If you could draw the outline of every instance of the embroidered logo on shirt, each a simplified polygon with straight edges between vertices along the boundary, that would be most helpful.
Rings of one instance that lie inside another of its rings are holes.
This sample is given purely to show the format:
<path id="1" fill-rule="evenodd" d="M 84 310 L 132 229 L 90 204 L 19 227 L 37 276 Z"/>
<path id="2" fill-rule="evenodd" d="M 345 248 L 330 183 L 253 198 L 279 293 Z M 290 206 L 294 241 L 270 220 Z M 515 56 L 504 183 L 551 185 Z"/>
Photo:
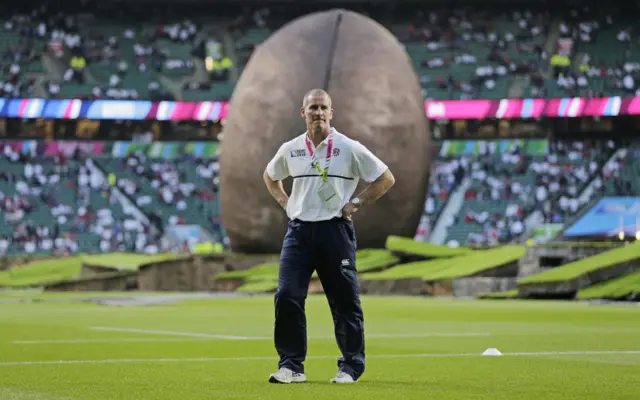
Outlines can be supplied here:
<path id="1" fill-rule="evenodd" d="M 341 262 L 342 266 L 349 266 L 350 264 L 350 260 L 348 259 L 343 259 Z"/>
<path id="2" fill-rule="evenodd" d="M 339 156 L 340 152 L 340 149 L 338 148 L 334 148 L 332 152 L 332 156 Z"/>
<path id="3" fill-rule="evenodd" d="M 306 156 L 306 151 L 303 149 L 299 149 L 295 150 L 292 150 L 290 153 L 290 157 L 293 158 L 298 157 L 302 157 Z"/>

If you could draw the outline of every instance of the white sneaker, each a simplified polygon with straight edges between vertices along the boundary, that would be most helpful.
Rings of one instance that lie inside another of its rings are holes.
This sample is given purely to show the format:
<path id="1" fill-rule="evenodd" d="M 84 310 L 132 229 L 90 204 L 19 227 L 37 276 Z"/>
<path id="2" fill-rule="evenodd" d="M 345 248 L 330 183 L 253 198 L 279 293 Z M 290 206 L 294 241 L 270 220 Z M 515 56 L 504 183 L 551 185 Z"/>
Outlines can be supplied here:
<path id="1" fill-rule="evenodd" d="M 285 384 L 306 382 L 307 380 L 306 376 L 302 373 L 297 373 L 285 367 L 281 367 L 276 373 L 269 375 L 269 383 L 281 383 Z"/>
<path id="2" fill-rule="evenodd" d="M 343 371 L 339 371 L 336 376 L 329 381 L 332 383 L 343 383 L 341 384 L 356 383 L 357 381 L 358 380 L 354 380 L 352 376 Z"/>

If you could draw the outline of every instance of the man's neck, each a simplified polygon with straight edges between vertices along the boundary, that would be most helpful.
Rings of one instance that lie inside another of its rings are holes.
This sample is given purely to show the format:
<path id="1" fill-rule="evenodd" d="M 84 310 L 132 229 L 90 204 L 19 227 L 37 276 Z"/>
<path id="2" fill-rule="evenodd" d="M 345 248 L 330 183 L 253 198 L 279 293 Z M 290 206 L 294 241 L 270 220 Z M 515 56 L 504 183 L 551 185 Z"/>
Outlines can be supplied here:
<path id="1" fill-rule="evenodd" d="M 308 136 L 309 138 L 316 147 L 328 136 L 331 131 L 331 127 L 328 127 L 326 130 L 320 131 L 315 132 L 309 129 L 308 130 Z"/>

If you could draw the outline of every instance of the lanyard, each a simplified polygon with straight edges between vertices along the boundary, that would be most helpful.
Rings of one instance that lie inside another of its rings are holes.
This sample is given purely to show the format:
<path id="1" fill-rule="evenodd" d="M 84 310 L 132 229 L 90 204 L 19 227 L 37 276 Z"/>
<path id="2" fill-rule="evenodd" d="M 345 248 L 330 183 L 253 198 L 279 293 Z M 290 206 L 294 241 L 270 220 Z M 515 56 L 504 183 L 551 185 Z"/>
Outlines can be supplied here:
<path id="1" fill-rule="evenodd" d="M 312 164 L 315 168 L 325 184 L 328 180 L 328 173 L 329 167 L 331 160 L 332 155 L 333 139 L 333 135 L 331 132 L 328 137 L 327 146 L 327 150 L 324 170 L 320 169 L 319 163 L 314 157 L 313 146 L 307 135 L 305 138 L 307 149 L 312 159 Z"/>

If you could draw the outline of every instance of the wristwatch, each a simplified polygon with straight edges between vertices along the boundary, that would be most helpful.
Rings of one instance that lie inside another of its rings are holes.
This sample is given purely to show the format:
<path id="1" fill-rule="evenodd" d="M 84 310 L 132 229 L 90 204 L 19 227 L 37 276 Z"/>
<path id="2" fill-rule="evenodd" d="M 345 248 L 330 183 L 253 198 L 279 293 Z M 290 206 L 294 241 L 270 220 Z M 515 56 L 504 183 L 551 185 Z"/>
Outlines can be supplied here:
<path id="1" fill-rule="evenodd" d="M 356 197 L 352 199 L 351 202 L 353 205 L 358 206 L 360 205 L 360 199 L 357 197 Z"/>

